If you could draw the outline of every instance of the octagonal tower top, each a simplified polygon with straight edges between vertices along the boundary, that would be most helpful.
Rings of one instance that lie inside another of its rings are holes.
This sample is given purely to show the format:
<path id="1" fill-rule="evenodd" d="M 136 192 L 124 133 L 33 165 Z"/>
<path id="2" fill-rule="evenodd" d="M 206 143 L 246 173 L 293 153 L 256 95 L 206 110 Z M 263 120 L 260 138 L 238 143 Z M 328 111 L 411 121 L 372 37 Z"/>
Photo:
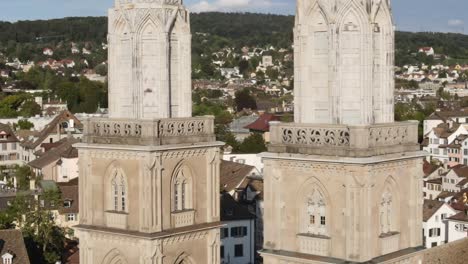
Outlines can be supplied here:
<path id="1" fill-rule="evenodd" d="M 391 13 L 390 0 L 298 0 L 295 31 L 295 121 L 300 123 L 364 125 L 379 123 L 389 123 L 394 121 L 394 27 Z"/>
<path id="2" fill-rule="evenodd" d="M 183 0 L 115 0 L 115 7 L 117 8 L 121 6 L 125 6 L 127 5 L 135 7 L 141 6 L 156 5 L 183 5 Z"/>

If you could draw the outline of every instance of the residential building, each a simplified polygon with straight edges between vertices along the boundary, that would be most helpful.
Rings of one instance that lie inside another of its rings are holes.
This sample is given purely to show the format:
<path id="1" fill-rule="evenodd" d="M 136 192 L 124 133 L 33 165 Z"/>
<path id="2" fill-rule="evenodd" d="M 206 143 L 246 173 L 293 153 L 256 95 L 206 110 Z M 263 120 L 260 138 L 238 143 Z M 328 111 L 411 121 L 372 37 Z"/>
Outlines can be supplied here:
<path id="1" fill-rule="evenodd" d="M 255 167 L 248 165 L 240 163 L 222 160 L 220 167 L 220 178 L 221 190 L 230 194 L 236 197 L 236 191 L 238 190 L 248 177 L 254 176 L 254 177 L 259 175 L 258 171 Z"/>
<path id="2" fill-rule="evenodd" d="M 62 204 L 55 213 L 55 220 L 58 225 L 62 227 L 72 228 L 79 224 L 79 186 L 78 177 L 68 182 L 56 183 L 60 191 L 62 200 Z M 78 235 L 75 232 L 74 236 Z"/>
<path id="3" fill-rule="evenodd" d="M 438 109 L 428 117 L 424 121 L 423 130 L 425 136 L 427 134 L 439 125 L 443 123 L 449 123 L 451 126 L 454 123 L 468 123 L 468 108 L 463 108 L 455 110 L 447 109 Z"/>
<path id="4" fill-rule="evenodd" d="M 457 212 L 449 206 L 449 205 L 442 201 L 430 200 L 424 200 L 423 211 L 423 243 L 426 248 L 430 248 L 438 246 L 447 243 L 448 238 L 447 229 L 447 218 L 457 214 Z"/>
<path id="5" fill-rule="evenodd" d="M 22 157 L 23 161 L 28 162 L 32 161 L 38 157 L 36 152 L 41 150 L 41 145 L 45 143 L 54 143 L 68 137 L 73 137 L 78 140 L 81 139 L 83 132 L 83 124 L 72 113 L 67 110 L 65 110 L 55 117 L 38 135 L 34 137 L 30 137 L 21 143 L 23 149 Z"/>
<path id="6" fill-rule="evenodd" d="M 437 199 L 442 192 L 442 178 L 435 178 L 437 179 L 433 179 L 424 181 L 423 192 L 424 199 L 427 199 L 432 200 Z"/>
<path id="7" fill-rule="evenodd" d="M 53 56 L 54 52 L 51 48 L 44 48 L 43 51 L 43 55 L 49 56 Z"/>
<path id="8" fill-rule="evenodd" d="M 220 232 L 221 236 L 220 257 L 222 264 L 253 264 L 255 260 L 255 216 L 249 211 L 247 207 L 236 201 L 230 194 L 223 192 L 220 198 L 221 212 L 221 220 L 224 226 L 222 227 Z"/>
<path id="9" fill-rule="evenodd" d="M 463 211 L 465 212 L 460 212 L 455 215 L 452 216 L 447 219 L 448 231 L 448 242 L 451 242 L 463 239 L 468 237 L 468 211 Z"/>
<path id="10" fill-rule="evenodd" d="M 468 187 L 468 166 L 461 165 L 457 165 L 450 170 L 446 173 L 442 175 L 442 189 L 443 191 L 454 192 L 459 192 L 464 189 Z"/>
<path id="11" fill-rule="evenodd" d="M 252 123 L 244 127 L 247 128 L 252 133 L 260 133 L 263 135 L 265 142 L 269 143 L 270 139 L 270 122 L 277 121 L 281 120 L 276 116 L 272 114 L 264 113 L 256 120 Z"/>
<path id="12" fill-rule="evenodd" d="M 428 56 L 434 56 L 435 54 L 434 49 L 431 47 L 422 47 L 417 51 L 420 53 L 424 53 Z"/>
<path id="13" fill-rule="evenodd" d="M 20 230 L 0 230 L 0 256 L 2 260 L 2 264 L 30 264 L 29 256 L 28 255 L 22 233 Z"/>
<path id="14" fill-rule="evenodd" d="M 251 115 L 243 116 L 233 120 L 229 125 L 229 128 L 238 141 L 242 141 L 250 135 L 250 130 L 244 127 L 254 122 L 258 119 L 258 115 L 254 114 Z"/>
<path id="15" fill-rule="evenodd" d="M 468 134 L 460 134 L 447 146 L 448 160 L 447 166 L 452 167 L 463 163 L 463 145 L 465 142 L 468 143 Z M 468 159 L 468 155 L 466 158 Z"/>
<path id="16" fill-rule="evenodd" d="M 77 149 L 73 147 L 73 144 L 80 142 L 73 138 L 65 138 L 55 143 L 46 143 L 42 144 L 42 151 L 40 153 L 38 158 L 28 163 L 34 172 L 36 176 L 40 176 L 43 180 L 52 180 L 56 182 L 67 182 L 76 178 L 78 178 L 79 173 L 78 168 L 78 153 Z"/>
<path id="17" fill-rule="evenodd" d="M 423 145 L 423 150 L 430 153 L 430 157 L 438 160 L 443 163 L 449 163 L 448 148 L 449 144 L 453 142 L 459 135 L 467 135 L 468 133 L 467 129 L 468 125 L 455 123 L 451 126 L 447 123 L 440 124 L 426 135 L 426 141 Z M 460 158 L 458 155 L 456 157 Z"/>
<path id="18" fill-rule="evenodd" d="M 259 172 L 261 176 L 263 172 L 264 165 L 261 158 L 256 154 L 236 154 L 224 153 L 223 158 L 223 160 L 239 163 L 248 165 L 253 166 L 257 169 L 258 173 Z"/>
<path id="19" fill-rule="evenodd" d="M 9 168 L 13 167 L 17 165 L 22 165 L 23 163 L 21 159 L 21 149 L 20 142 L 13 131 L 10 126 L 0 123 L 0 166 Z"/>

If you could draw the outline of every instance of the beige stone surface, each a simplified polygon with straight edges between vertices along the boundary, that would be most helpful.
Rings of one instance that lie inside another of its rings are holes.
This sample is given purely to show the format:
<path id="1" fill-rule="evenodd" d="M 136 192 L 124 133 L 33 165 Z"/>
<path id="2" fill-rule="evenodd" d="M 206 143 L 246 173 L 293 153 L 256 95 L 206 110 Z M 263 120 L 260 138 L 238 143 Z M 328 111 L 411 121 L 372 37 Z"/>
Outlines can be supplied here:
<path id="1" fill-rule="evenodd" d="M 295 122 L 301 123 L 366 124 L 393 122 L 394 56 L 394 29 L 389 1 L 375 0 L 358 1 L 352 0 L 297 0 L 298 5 L 294 33 L 295 71 Z"/>
<path id="2" fill-rule="evenodd" d="M 115 7 L 109 10 L 109 32 L 108 36 L 109 50 L 109 112 L 111 118 L 133 118 L 149 120 L 157 118 L 190 117 L 192 109 L 191 92 L 191 39 L 189 14 L 180 0 L 152 0 L 146 1 L 134 0 L 116 1 Z"/>
<path id="3" fill-rule="evenodd" d="M 304 156 L 302 161 L 297 156 L 293 161 L 285 152 L 281 157 L 265 159 L 265 238 L 264 250 L 280 250 L 305 254 L 323 256 L 358 262 L 362 262 L 403 249 L 421 246 L 422 204 L 420 197 L 421 189 L 420 173 L 417 171 L 422 162 L 422 158 L 402 158 L 398 160 L 365 164 L 322 162 L 311 160 Z M 321 234 L 310 232 L 303 226 L 309 224 L 308 211 L 311 195 L 315 192 L 321 192 L 325 209 L 320 215 L 327 217 L 326 224 Z M 386 192 L 390 193 L 392 202 L 388 217 L 391 223 L 389 228 L 382 230 L 381 225 L 388 220 L 380 218 L 383 196 Z"/>
<path id="4" fill-rule="evenodd" d="M 197 264 L 220 264 L 220 226 L 219 177 L 222 143 L 214 141 L 214 117 L 191 117 L 191 42 L 189 15 L 181 0 L 116 0 L 114 8 L 109 11 L 109 118 L 85 120 L 83 143 L 75 145 L 79 151 L 80 190 L 80 223 L 77 227 L 80 239 L 80 262 L 86 264 Z"/>

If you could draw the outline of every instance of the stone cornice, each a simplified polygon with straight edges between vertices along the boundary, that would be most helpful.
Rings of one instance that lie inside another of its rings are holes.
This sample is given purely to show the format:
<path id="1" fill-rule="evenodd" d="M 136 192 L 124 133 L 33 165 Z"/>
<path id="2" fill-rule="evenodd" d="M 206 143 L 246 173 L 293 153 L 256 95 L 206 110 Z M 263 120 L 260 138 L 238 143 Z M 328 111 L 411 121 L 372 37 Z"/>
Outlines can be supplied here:
<path id="1" fill-rule="evenodd" d="M 367 157 L 356 158 L 350 157 L 336 157 L 330 156 L 310 155 L 300 154 L 278 153 L 266 152 L 259 154 L 263 159 L 268 160 L 278 160 L 301 161 L 310 161 L 319 162 L 340 164 L 361 165 L 366 165 L 383 163 L 387 162 L 405 160 L 423 158 L 428 156 L 428 153 L 424 151 L 416 151 L 414 152 L 408 152 L 396 154 Z"/>

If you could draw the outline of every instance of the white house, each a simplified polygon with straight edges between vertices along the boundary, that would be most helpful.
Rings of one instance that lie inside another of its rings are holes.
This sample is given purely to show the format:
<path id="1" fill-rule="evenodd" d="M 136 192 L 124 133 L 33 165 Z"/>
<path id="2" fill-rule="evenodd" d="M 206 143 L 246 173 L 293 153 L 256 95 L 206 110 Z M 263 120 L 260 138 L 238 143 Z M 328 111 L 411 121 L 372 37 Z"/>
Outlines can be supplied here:
<path id="1" fill-rule="evenodd" d="M 464 212 L 460 212 L 457 214 L 452 216 L 447 219 L 448 231 L 448 242 L 452 242 L 461 239 L 468 237 L 468 212 L 466 211 Z"/>
<path id="2" fill-rule="evenodd" d="M 439 196 L 442 191 L 442 178 L 438 178 L 436 179 L 432 179 L 425 181 L 424 180 L 424 184 L 423 191 L 424 199 L 434 200 L 435 199 Z"/>
<path id="3" fill-rule="evenodd" d="M 458 165 L 454 167 L 448 172 L 442 176 L 442 189 L 443 191 L 454 192 L 459 192 L 464 189 L 468 187 L 468 166 Z"/>
<path id="4" fill-rule="evenodd" d="M 451 126 L 447 123 L 443 123 L 432 129 L 426 136 L 426 142 L 423 148 L 423 150 L 431 154 L 431 158 L 434 158 L 444 163 L 449 163 L 449 158 L 447 148 L 449 144 L 455 140 L 455 138 L 462 134 L 468 134 L 467 128 L 468 126 L 467 124 L 455 124 Z"/>
<path id="5" fill-rule="evenodd" d="M 428 56 L 434 56 L 435 54 L 435 52 L 433 48 L 431 47 L 422 47 L 417 51 L 420 53 L 424 53 Z"/>
<path id="6" fill-rule="evenodd" d="M 21 149 L 20 142 L 11 128 L 7 125 L 0 123 L 0 166 L 10 167 L 14 167 L 16 165 L 22 165 L 23 163 L 21 159 Z"/>
<path id="7" fill-rule="evenodd" d="M 463 109 L 453 110 L 444 110 L 438 109 L 427 118 L 424 121 L 424 133 L 425 135 L 430 132 L 433 128 L 435 128 L 440 124 L 444 123 L 448 123 L 452 126 L 454 122 L 461 123 L 468 123 L 468 109 L 462 108 Z"/>
<path id="8" fill-rule="evenodd" d="M 430 200 L 424 200 L 423 211 L 423 240 L 425 248 L 430 248 L 444 244 L 447 242 L 447 226 L 446 219 L 456 214 L 456 211 L 444 202 L 440 201 Z"/>
<path id="9" fill-rule="evenodd" d="M 234 200 L 232 196 L 227 193 L 223 193 L 221 196 L 221 220 L 224 226 L 221 230 L 221 243 L 220 252 L 221 264 L 253 264 L 255 261 L 255 217 L 252 213 L 250 213 L 247 207 Z"/>
<path id="10" fill-rule="evenodd" d="M 50 48 L 44 48 L 43 50 L 43 54 L 47 56 L 52 56 L 54 53 L 52 49 Z"/>
<path id="11" fill-rule="evenodd" d="M 224 154 L 223 156 L 223 160 L 234 162 L 235 162 L 248 165 L 253 166 L 261 173 L 263 172 L 264 165 L 262 161 L 262 158 L 260 157 L 256 154 Z"/>

